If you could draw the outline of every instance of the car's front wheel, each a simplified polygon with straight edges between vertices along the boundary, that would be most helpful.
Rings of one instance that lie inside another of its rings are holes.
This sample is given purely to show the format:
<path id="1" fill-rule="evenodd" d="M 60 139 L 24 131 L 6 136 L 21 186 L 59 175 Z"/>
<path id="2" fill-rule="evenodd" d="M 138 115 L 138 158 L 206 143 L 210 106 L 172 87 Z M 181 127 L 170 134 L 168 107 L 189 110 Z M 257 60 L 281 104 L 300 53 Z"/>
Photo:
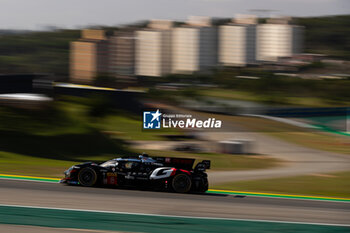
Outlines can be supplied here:
<path id="1" fill-rule="evenodd" d="M 97 175 L 96 171 L 91 168 L 87 167 L 81 170 L 78 175 L 78 179 L 79 183 L 83 186 L 90 187 L 95 185 L 97 181 Z"/>
<path id="2" fill-rule="evenodd" d="M 188 175 L 184 174 L 177 174 L 172 180 L 172 187 L 173 191 L 177 192 L 178 193 L 186 193 L 190 191 L 192 183 L 191 179 Z"/>

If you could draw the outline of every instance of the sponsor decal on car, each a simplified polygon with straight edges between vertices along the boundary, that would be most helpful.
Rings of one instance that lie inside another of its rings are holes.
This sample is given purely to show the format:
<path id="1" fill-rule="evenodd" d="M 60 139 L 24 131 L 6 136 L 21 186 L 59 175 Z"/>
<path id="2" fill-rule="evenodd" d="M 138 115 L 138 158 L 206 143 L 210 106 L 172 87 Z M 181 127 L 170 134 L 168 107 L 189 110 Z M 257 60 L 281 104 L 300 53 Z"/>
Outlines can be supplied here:
<path id="1" fill-rule="evenodd" d="M 117 173 L 108 172 L 106 175 L 107 175 L 107 184 L 112 185 L 117 185 Z"/>
<path id="2" fill-rule="evenodd" d="M 115 173 L 109 172 L 108 171 L 107 176 L 112 176 L 116 177 L 118 175 Z"/>

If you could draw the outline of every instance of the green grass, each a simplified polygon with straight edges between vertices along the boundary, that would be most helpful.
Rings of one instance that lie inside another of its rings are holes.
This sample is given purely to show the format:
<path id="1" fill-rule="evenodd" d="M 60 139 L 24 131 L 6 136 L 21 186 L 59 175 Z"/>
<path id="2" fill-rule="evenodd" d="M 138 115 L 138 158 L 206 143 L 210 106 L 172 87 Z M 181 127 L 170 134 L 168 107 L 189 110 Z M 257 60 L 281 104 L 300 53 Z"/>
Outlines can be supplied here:
<path id="1" fill-rule="evenodd" d="M 113 137 L 116 137 L 125 140 L 165 140 L 167 135 L 180 135 L 183 133 L 177 129 L 170 129 L 148 130 L 142 130 L 142 123 L 141 119 L 130 118 L 130 117 L 123 115 L 110 115 L 92 124 L 97 128 L 103 131 L 105 131 Z"/>
<path id="2" fill-rule="evenodd" d="M 266 192 L 284 194 L 309 195 L 335 197 L 339 197 L 350 198 L 350 171 L 345 172 L 341 172 L 329 174 L 319 174 L 284 178 L 268 179 L 252 181 L 244 181 L 228 183 L 217 185 L 210 188 L 233 190 L 257 192 Z"/>
<path id="3" fill-rule="evenodd" d="M 25 175 L 32 176 L 55 177 L 63 177 L 63 171 L 67 169 L 74 164 L 79 163 L 72 161 L 68 161 L 49 159 L 37 157 L 27 156 L 19 154 L 11 153 L 2 151 L 0 154 L 0 173 L 4 174 L 8 174 Z"/>
<path id="4" fill-rule="evenodd" d="M 121 141 L 111 139 L 97 128 L 92 126 L 85 113 L 86 107 L 81 105 L 58 102 L 46 109 L 33 111 L 5 108 L 0 108 L 0 152 L 7 152 L 22 155 L 40 158 L 70 161 L 84 161 L 88 159 L 95 158 L 102 160 L 118 152 L 128 153 L 127 149 Z"/>
<path id="5" fill-rule="evenodd" d="M 234 99 L 252 101 L 256 101 L 257 98 L 251 94 L 247 91 L 238 91 L 230 89 L 220 89 L 217 88 L 213 89 L 203 90 L 199 91 L 199 94 L 205 96 L 222 98 L 227 99 Z"/>
<path id="6" fill-rule="evenodd" d="M 114 138 L 125 140 L 163 140 L 167 139 L 163 136 L 170 135 L 181 135 L 182 131 L 178 129 L 170 129 L 148 130 L 142 130 L 142 115 L 137 115 L 134 113 L 119 111 L 112 111 L 105 116 L 97 118 L 93 118 L 88 116 L 89 107 L 81 104 L 63 102 L 65 103 L 61 104 L 64 109 L 64 111 L 68 113 L 68 115 L 75 119 L 77 124 L 73 127 L 77 127 L 82 122 L 100 131 L 105 133 Z"/>

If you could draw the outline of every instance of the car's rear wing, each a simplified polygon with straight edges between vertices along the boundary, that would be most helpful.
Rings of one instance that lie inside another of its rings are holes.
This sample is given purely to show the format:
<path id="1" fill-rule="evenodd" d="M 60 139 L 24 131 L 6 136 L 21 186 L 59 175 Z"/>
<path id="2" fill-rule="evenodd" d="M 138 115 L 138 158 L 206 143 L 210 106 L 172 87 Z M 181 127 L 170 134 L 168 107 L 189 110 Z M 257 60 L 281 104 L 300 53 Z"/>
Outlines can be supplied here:
<path id="1" fill-rule="evenodd" d="M 208 169 L 210 169 L 210 160 L 204 160 L 201 162 L 197 163 L 197 164 L 194 169 L 194 172 L 197 173 L 205 172 Z"/>

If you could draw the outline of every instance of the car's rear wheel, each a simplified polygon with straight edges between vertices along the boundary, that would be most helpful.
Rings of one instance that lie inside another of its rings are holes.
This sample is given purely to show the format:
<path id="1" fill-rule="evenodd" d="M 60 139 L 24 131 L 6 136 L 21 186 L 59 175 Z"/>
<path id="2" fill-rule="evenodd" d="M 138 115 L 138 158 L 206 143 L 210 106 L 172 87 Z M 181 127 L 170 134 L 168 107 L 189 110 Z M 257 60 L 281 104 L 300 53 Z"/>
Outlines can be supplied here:
<path id="1" fill-rule="evenodd" d="M 91 168 L 87 167 L 81 170 L 78 175 L 78 179 L 79 183 L 83 186 L 90 187 L 95 185 L 97 180 L 97 175 L 96 171 Z"/>
<path id="2" fill-rule="evenodd" d="M 173 178 L 172 183 L 172 187 L 173 191 L 177 192 L 178 193 L 185 193 L 190 191 L 191 187 L 192 184 L 191 179 L 188 175 L 184 174 L 178 174 Z"/>

